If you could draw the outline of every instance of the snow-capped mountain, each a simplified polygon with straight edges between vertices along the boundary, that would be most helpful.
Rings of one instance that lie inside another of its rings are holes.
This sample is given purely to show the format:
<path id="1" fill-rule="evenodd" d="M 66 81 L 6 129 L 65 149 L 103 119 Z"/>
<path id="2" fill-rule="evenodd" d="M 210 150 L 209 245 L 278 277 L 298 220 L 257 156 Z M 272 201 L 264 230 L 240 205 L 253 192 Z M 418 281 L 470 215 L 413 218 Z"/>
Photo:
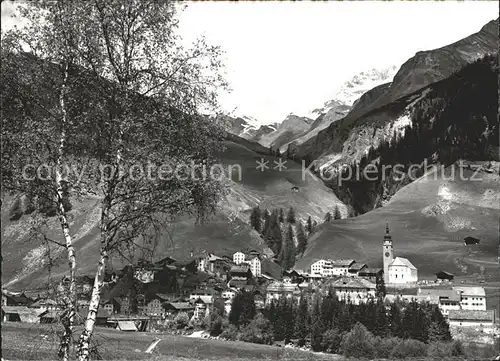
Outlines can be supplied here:
<path id="1" fill-rule="evenodd" d="M 353 106 L 356 101 L 365 93 L 373 88 L 385 83 L 391 82 L 398 69 L 395 65 L 389 67 L 380 69 L 373 69 L 361 72 L 348 81 L 344 83 L 331 100 L 326 101 L 322 107 L 313 110 L 312 114 L 320 115 L 328 113 L 332 109 L 337 107 L 340 105 Z"/>
<path id="2" fill-rule="evenodd" d="M 386 84 L 390 83 L 397 70 L 397 66 L 391 66 L 380 69 L 373 69 L 361 72 L 353 77 L 342 85 L 336 92 L 332 99 L 325 102 L 322 107 L 313 110 L 308 116 L 308 118 L 316 119 L 309 126 L 293 138 L 289 137 L 285 143 L 281 142 L 279 145 L 281 150 L 285 151 L 289 144 L 299 145 L 318 134 L 322 130 L 329 126 L 333 122 L 346 116 L 354 104 L 368 91 L 382 84 Z M 270 133 L 268 137 L 273 135 L 275 133 Z"/>

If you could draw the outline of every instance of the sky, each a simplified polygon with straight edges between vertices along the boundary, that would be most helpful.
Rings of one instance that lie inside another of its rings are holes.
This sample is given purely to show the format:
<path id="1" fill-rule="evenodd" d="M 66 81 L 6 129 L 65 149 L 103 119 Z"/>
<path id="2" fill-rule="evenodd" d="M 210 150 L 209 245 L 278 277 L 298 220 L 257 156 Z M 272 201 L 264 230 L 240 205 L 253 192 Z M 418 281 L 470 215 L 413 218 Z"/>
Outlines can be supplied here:
<path id="1" fill-rule="evenodd" d="M 186 9 L 179 15 L 179 31 L 185 42 L 189 43 L 203 34 L 212 45 L 219 45 L 224 49 L 227 78 L 232 89 L 231 93 L 220 93 L 221 108 L 226 112 L 254 117 L 262 123 L 280 122 L 290 113 L 305 115 L 332 98 L 343 83 L 362 71 L 394 65 L 399 66 L 419 51 L 436 48 L 449 44 L 480 30 L 485 23 L 498 17 L 498 3 L 494 1 L 406 1 L 292 2 L 189 2 Z M 8 18 L 12 5 L 2 1 L 2 28 L 10 26 L 16 21 Z"/>

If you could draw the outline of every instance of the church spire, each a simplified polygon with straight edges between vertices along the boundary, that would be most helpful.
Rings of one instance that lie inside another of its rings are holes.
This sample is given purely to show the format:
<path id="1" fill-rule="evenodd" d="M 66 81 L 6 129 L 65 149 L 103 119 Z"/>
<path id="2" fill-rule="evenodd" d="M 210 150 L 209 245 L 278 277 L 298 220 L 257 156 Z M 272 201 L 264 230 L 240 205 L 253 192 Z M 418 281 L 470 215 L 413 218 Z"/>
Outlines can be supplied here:
<path id="1" fill-rule="evenodd" d="M 387 242 L 391 242 L 392 244 L 392 238 L 390 234 L 388 223 L 387 221 L 386 224 L 386 233 L 384 237 L 384 241 Z"/>

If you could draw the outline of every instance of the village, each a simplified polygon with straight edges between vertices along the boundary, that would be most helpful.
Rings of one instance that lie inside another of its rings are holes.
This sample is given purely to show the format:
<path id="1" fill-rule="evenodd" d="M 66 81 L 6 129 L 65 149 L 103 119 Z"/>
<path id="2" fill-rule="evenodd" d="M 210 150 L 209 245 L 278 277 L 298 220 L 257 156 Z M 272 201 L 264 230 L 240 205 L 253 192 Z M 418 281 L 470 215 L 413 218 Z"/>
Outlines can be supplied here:
<path id="1" fill-rule="evenodd" d="M 359 263 L 352 259 L 323 259 L 315 261 L 308 270 L 283 270 L 268 255 L 252 250 L 246 252 L 238 251 L 231 256 L 206 253 L 196 254 L 192 252 L 186 260 L 178 260 L 168 257 L 153 263 L 142 262 L 134 269 L 128 266 L 121 270 L 107 275 L 106 285 L 96 319 L 96 325 L 124 331 L 152 331 L 159 324 L 184 316 L 186 325 L 202 321 L 215 309 L 225 316 L 229 316 L 234 299 L 240 293 L 245 292 L 253 295 L 257 312 L 264 310 L 275 300 L 286 299 L 298 304 L 303 297 L 311 301 L 315 294 L 324 294 L 333 289 L 338 299 L 356 305 L 363 304 L 381 297 L 386 305 L 399 301 L 425 303 L 438 306 L 455 336 L 474 330 L 486 335 L 498 334 L 495 309 L 487 309 L 485 288 L 475 285 L 454 285 L 452 273 L 443 271 L 437 272 L 432 287 L 425 287 L 430 281 L 419 281 L 417 268 L 406 258 L 396 257 L 388 225 L 381 246 L 383 255 L 383 268 L 371 268 L 365 263 Z M 67 287 L 63 279 L 53 292 L 27 297 L 28 292 L 14 292 L 2 289 L 2 318 L 3 322 L 58 323 L 65 306 L 64 292 Z M 93 283 L 92 277 L 78 277 L 78 300 L 77 321 L 83 322 L 88 311 L 89 299 Z M 409 288 L 417 291 L 410 294 L 404 294 Z"/>

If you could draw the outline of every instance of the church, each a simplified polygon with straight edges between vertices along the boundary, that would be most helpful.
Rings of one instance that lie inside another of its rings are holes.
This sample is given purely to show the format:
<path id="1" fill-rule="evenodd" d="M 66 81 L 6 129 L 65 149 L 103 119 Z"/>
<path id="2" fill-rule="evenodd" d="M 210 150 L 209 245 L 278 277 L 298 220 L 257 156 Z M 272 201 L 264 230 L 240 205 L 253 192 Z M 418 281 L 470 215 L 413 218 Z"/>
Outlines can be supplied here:
<path id="1" fill-rule="evenodd" d="M 384 237 L 383 250 L 384 283 L 390 286 L 406 286 L 414 284 L 418 281 L 417 269 L 408 259 L 401 257 L 395 257 L 392 238 L 390 234 L 388 224 L 386 226 L 386 233 Z"/>

